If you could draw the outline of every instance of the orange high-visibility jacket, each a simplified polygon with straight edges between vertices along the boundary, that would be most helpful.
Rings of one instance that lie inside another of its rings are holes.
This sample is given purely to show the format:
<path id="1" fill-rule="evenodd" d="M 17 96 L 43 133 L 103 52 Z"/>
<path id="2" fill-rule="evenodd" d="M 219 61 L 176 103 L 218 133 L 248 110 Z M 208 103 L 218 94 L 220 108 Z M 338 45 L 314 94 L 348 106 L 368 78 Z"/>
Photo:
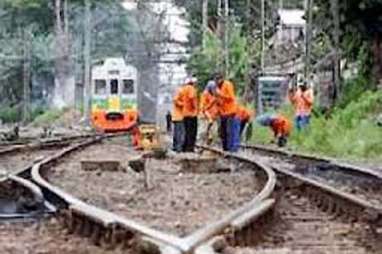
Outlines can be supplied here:
<path id="1" fill-rule="evenodd" d="M 285 117 L 281 115 L 279 115 L 272 121 L 271 126 L 272 130 L 274 133 L 275 137 L 282 136 L 287 136 L 291 133 L 293 126 L 290 120 Z"/>
<path id="2" fill-rule="evenodd" d="M 237 111 L 236 115 L 242 123 L 244 121 L 246 122 L 250 121 L 251 118 L 253 114 L 252 111 L 242 105 L 237 105 Z"/>
<path id="3" fill-rule="evenodd" d="M 196 117 L 198 114 L 198 104 L 197 91 L 195 86 L 193 85 L 185 85 L 182 91 L 182 95 L 184 100 L 183 109 L 183 116 L 186 117 Z"/>
<path id="4" fill-rule="evenodd" d="M 216 119 L 218 115 L 217 101 L 216 97 L 209 92 L 208 91 L 204 91 L 201 96 L 200 101 L 200 110 L 204 117 L 205 116 L 208 120 L 212 121 L 216 120 Z"/>
<path id="5" fill-rule="evenodd" d="M 216 91 L 218 96 L 218 107 L 220 115 L 225 116 L 231 115 L 235 115 L 236 113 L 236 99 L 235 95 L 234 86 L 230 81 L 224 81 L 224 82 L 220 88 L 218 86 Z"/>
<path id="6" fill-rule="evenodd" d="M 299 89 L 293 94 L 289 94 L 289 98 L 291 102 L 294 106 L 296 115 L 310 115 L 313 107 L 314 98 L 314 94 L 312 89 L 309 89 L 304 92 L 300 89 Z"/>
<path id="7" fill-rule="evenodd" d="M 172 118 L 172 120 L 173 122 L 182 121 L 184 117 L 183 114 L 184 100 L 183 91 L 184 87 L 183 86 L 179 88 L 175 95 L 173 99 Z"/>

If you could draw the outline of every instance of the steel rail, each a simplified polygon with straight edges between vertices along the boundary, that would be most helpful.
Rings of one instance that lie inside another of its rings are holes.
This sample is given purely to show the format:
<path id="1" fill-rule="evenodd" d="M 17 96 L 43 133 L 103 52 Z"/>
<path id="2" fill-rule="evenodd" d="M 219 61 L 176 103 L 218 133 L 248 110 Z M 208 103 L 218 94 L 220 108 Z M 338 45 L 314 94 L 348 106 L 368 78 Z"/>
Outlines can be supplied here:
<path id="1" fill-rule="evenodd" d="M 274 167 L 267 165 L 280 175 L 304 184 L 301 186 L 308 186 L 306 195 L 316 201 L 322 199 L 316 197 L 322 195 L 328 201 L 334 203 L 327 205 L 325 209 L 330 213 L 332 212 L 338 215 L 338 213 L 344 213 L 344 216 L 348 216 L 362 220 L 369 224 L 373 232 L 378 234 L 378 221 L 382 221 L 382 207 L 377 205 L 373 205 L 366 200 L 345 192 L 323 183 L 310 179 L 299 174 L 280 168 Z M 213 254 L 222 253 L 216 249 L 222 248 L 222 245 L 228 246 L 230 241 L 241 241 L 254 232 L 259 233 L 257 227 L 258 223 L 262 224 L 267 223 L 270 209 L 274 200 L 268 199 L 261 204 L 265 208 L 257 207 L 258 211 L 249 211 L 236 219 L 231 224 L 231 231 L 223 232 L 219 235 L 215 235 L 207 241 L 197 246 L 194 253 L 199 254 Z M 369 170 L 357 167 L 352 165 L 340 163 L 341 164 L 335 164 L 337 161 L 330 158 L 321 158 L 310 155 L 300 155 L 283 151 L 266 148 L 276 155 L 288 156 L 288 158 L 304 158 L 304 159 L 331 163 L 340 166 L 344 165 L 344 168 L 360 173 L 369 175 L 379 179 L 379 175 Z M 227 153 L 215 148 L 209 147 L 201 147 L 204 149 L 221 154 L 225 154 L 235 158 L 239 158 L 256 163 L 253 158 L 236 154 Z M 349 209 L 345 208 L 350 204 L 354 205 Z M 256 146 L 256 150 L 264 148 Z M 245 149 L 251 146 L 244 146 Z M 336 207 L 340 207 L 339 211 Z"/>
<path id="2" fill-rule="evenodd" d="M 245 149 L 249 149 L 261 151 L 273 154 L 277 156 L 283 156 L 292 159 L 304 159 L 310 161 L 325 163 L 329 163 L 339 167 L 340 168 L 358 173 L 366 174 L 367 175 L 381 179 L 382 179 L 382 173 L 378 172 L 374 170 L 354 165 L 344 162 L 339 161 L 335 158 L 324 156 L 318 156 L 311 154 L 293 152 L 278 148 L 272 148 L 262 145 L 242 145 L 241 147 Z"/>
<path id="3" fill-rule="evenodd" d="M 320 157 L 312 155 L 294 153 L 285 151 L 280 149 L 274 149 L 262 146 L 243 146 L 244 149 L 251 149 L 259 151 L 263 151 L 279 156 L 287 157 L 288 159 L 301 160 L 301 159 L 309 161 L 313 163 L 329 163 L 337 168 L 341 168 L 343 172 L 344 171 L 356 173 L 368 176 L 373 178 L 377 180 L 382 180 L 382 176 L 378 172 L 360 167 L 351 165 L 346 163 L 339 163 L 334 159 L 326 157 Z M 275 171 L 294 178 L 304 182 L 308 183 L 313 186 L 320 188 L 326 192 L 334 194 L 341 198 L 375 213 L 382 215 L 382 205 L 377 205 L 373 204 L 366 200 L 361 198 L 356 195 L 348 193 L 337 188 L 333 187 L 328 184 L 322 183 L 321 181 L 315 180 L 295 172 L 288 170 L 275 167 L 272 167 Z"/>
<path id="4" fill-rule="evenodd" d="M 263 164 L 255 163 L 245 158 L 224 153 L 219 154 L 228 158 L 238 160 L 252 164 L 266 175 L 267 181 L 261 192 L 256 195 L 251 201 L 238 208 L 220 220 L 213 222 L 183 238 L 153 229 L 124 217 L 94 206 L 88 204 L 48 182 L 43 176 L 45 171 L 49 170 L 48 165 L 79 149 L 89 146 L 106 138 L 115 137 L 115 135 L 106 135 L 97 137 L 64 149 L 58 153 L 34 165 L 31 172 L 32 178 L 43 190 L 60 199 L 64 204 L 68 211 L 64 216 L 69 219 L 69 228 L 75 228 L 82 227 L 75 224 L 85 225 L 94 224 L 95 228 L 102 228 L 107 231 L 111 231 L 108 235 L 117 235 L 116 230 L 123 230 L 128 235 L 137 237 L 142 241 L 146 241 L 157 246 L 161 253 L 168 254 L 173 254 L 192 253 L 200 246 L 214 236 L 218 235 L 226 229 L 234 225 L 235 221 L 251 221 L 250 217 L 256 217 L 256 214 L 260 215 L 273 206 L 275 200 L 269 200 L 272 194 L 276 184 L 276 176 L 272 169 Z M 95 237 L 93 234 L 92 238 L 100 238 L 99 230 Z"/>

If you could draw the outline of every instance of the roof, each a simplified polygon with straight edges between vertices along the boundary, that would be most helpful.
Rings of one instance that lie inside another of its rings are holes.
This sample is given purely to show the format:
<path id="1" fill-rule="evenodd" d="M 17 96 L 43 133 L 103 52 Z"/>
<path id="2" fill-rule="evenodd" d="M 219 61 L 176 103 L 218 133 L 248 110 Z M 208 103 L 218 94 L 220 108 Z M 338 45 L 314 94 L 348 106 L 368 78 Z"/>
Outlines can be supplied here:
<path id="1" fill-rule="evenodd" d="M 305 12 L 304 10 L 296 9 L 280 9 L 278 10 L 278 14 L 280 17 L 280 22 L 285 25 L 294 26 L 303 26 L 305 25 L 305 21 L 303 18 Z"/>

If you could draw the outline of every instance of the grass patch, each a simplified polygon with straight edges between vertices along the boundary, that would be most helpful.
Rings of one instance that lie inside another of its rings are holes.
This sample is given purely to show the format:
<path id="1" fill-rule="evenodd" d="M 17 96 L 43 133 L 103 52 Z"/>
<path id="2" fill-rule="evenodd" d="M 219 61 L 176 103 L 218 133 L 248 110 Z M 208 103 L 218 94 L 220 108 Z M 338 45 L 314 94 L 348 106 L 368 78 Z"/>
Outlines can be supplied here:
<path id="1" fill-rule="evenodd" d="M 49 110 L 44 112 L 43 114 L 39 115 L 33 120 L 32 125 L 36 127 L 39 126 L 48 126 L 61 117 L 68 109 L 51 109 Z"/>
<path id="2" fill-rule="evenodd" d="M 357 160 L 361 159 L 381 161 L 382 147 L 382 128 L 377 125 L 376 118 L 379 114 L 382 114 L 382 91 L 374 92 L 369 91 L 365 93 L 356 100 L 352 101 L 344 109 L 336 108 L 330 118 L 326 119 L 323 115 L 317 115 L 312 117 L 310 127 L 303 131 L 299 132 L 294 130 L 289 140 L 289 147 L 293 150 L 304 152 L 313 153 L 334 157 L 338 157 L 353 160 Z M 252 142 L 260 144 L 269 144 L 272 139 L 272 132 L 266 128 L 255 125 Z M 287 116 L 292 120 L 291 110 L 290 106 L 282 109 L 283 114 Z"/>

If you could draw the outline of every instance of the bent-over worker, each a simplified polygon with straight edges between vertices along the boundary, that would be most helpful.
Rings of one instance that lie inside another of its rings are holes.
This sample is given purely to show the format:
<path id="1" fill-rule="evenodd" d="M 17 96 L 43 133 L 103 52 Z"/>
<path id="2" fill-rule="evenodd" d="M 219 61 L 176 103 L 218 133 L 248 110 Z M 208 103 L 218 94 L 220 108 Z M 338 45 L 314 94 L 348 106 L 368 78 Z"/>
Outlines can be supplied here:
<path id="1" fill-rule="evenodd" d="M 276 142 L 279 147 L 284 147 L 287 143 L 287 139 L 290 134 L 293 127 L 291 122 L 285 117 L 283 115 L 277 114 L 265 114 L 256 118 L 256 122 L 263 126 L 267 126 L 270 127 L 273 132 L 274 136 Z"/>

